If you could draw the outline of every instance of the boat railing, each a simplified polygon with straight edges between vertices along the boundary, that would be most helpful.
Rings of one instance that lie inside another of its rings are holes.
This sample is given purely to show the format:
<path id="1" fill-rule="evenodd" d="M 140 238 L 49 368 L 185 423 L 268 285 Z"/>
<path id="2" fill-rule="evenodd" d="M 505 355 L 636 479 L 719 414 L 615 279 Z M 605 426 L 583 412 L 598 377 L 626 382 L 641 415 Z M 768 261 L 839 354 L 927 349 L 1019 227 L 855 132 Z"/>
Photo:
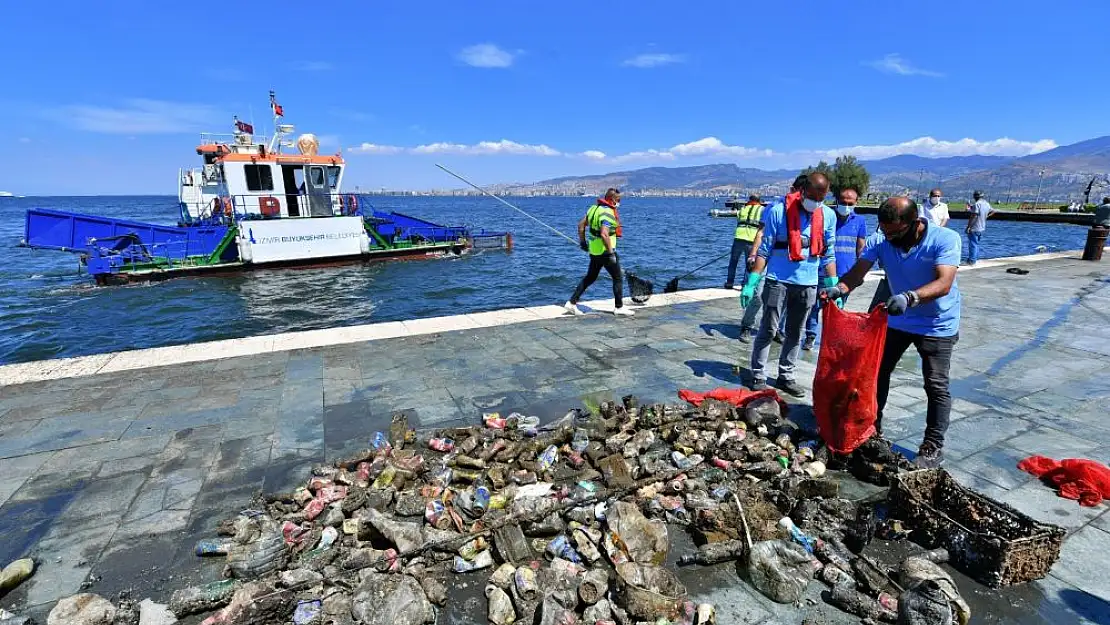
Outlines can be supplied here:
<path id="1" fill-rule="evenodd" d="M 270 137 L 265 135 L 238 133 L 200 133 L 200 140 L 202 145 L 209 144 L 224 144 L 229 146 L 234 145 L 269 144 Z"/>

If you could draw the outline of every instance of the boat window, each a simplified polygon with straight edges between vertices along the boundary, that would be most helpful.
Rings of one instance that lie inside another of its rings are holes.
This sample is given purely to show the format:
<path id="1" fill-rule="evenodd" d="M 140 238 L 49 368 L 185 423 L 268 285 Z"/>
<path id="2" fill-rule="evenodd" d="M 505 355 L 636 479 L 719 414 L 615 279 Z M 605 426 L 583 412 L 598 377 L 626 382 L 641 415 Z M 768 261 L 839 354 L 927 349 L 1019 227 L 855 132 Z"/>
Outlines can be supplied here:
<path id="1" fill-rule="evenodd" d="M 340 166 L 330 166 L 327 168 L 328 182 L 328 187 L 333 190 L 338 189 L 338 180 L 340 173 Z"/>
<path id="2" fill-rule="evenodd" d="M 310 167 L 310 177 L 312 186 L 318 188 L 324 187 L 324 172 L 322 167 Z"/>
<path id="3" fill-rule="evenodd" d="M 248 191 L 273 191 L 273 177 L 270 165 L 245 165 L 245 172 Z"/>

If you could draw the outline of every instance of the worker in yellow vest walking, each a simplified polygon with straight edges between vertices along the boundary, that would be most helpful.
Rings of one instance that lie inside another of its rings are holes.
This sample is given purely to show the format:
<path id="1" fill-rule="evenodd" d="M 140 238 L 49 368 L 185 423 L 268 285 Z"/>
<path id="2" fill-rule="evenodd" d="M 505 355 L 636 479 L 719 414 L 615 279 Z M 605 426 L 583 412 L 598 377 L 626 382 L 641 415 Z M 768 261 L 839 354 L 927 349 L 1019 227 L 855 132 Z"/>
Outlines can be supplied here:
<path id="1" fill-rule="evenodd" d="M 618 240 L 621 235 L 621 227 L 617 210 L 620 203 L 620 190 L 611 187 L 603 197 L 590 207 L 578 226 L 579 240 L 581 248 L 590 254 L 590 263 L 587 271 L 571 298 L 563 307 L 574 316 L 584 314 L 577 304 L 587 288 L 597 279 L 603 267 L 612 278 L 615 307 L 614 314 L 620 316 L 630 316 L 634 314 L 631 310 L 624 308 L 622 296 L 623 288 L 622 272 L 616 249 Z M 590 236 L 587 241 L 587 230 Z"/>
<path id="2" fill-rule="evenodd" d="M 738 208 L 737 215 L 737 225 L 731 251 L 731 257 L 724 289 L 733 289 L 738 262 L 743 256 L 745 263 L 745 268 L 740 281 L 745 282 L 747 272 L 754 261 L 758 247 L 756 239 L 763 227 L 762 216 L 764 208 L 758 195 L 750 195 L 746 204 Z"/>

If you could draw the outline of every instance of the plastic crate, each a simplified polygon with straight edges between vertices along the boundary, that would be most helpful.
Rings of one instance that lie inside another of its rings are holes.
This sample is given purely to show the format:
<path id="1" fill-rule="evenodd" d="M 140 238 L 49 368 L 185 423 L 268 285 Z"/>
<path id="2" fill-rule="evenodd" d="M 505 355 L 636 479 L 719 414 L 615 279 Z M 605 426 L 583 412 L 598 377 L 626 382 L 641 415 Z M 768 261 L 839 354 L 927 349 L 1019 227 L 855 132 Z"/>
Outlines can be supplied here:
<path id="1" fill-rule="evenodd" d="M 914 539 L 929 548 L 944 547 L 949 551 L 952 565 L 971 577 L 992 588 L 1020 583 L 1045 577 L 1058 558 L 1066 532 L 1059 526 L 1039 522 L 1007 505 L 964 487 L 942 468 L 903 473 L 895 477 L 890 496 L 890 516 L 901 520 L 912 530 Z"/>

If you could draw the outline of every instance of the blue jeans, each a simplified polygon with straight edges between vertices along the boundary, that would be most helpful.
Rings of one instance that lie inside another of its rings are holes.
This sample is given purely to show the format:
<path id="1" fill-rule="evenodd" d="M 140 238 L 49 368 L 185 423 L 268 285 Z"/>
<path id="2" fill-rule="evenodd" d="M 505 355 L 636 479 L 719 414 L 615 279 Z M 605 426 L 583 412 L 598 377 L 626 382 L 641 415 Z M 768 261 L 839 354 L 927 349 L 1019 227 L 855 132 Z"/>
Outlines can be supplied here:
<path id="1" fill-rule="evenodd" d="M 727 285 L 733 285 L 737 267 L 742 258 L 744 262 L 740 283 L 744 283 L 747 275 L 747 257 L 753 242 L 735 239 L 732 244 L 731 253 L 726 282 Z"/>
<path id="2" fill-rule="evenodd" d="M 969 264 L 973 264 L 977 262 L 979 258 L 980 246 L 980 242 L 983 234 L 982 230 L 977 232 L 968 232 L 967 235 L 969 244 L 968 249 L 968 260 Z"/>
<path id="3" fill-rule="evenodd" d="M 793 380 L 795 364 L 800 352 L 803 329 L 816 300 L 817 286 L 803 286 L 783 283 L 773 280 L 765 280 L 762 296 L 763 302 L 763 315 L 759 331 L 754 342 L 751 355 L 751 372 L 754 379 L 760 381 L 766 380 L 766 363 L 770 355 L 770 348 L 775 328 L 779 327 L 780 321 L 783 317 L 787 318 L 784 340 L 780 353 L 778 376 L 780 380 Z"/>

